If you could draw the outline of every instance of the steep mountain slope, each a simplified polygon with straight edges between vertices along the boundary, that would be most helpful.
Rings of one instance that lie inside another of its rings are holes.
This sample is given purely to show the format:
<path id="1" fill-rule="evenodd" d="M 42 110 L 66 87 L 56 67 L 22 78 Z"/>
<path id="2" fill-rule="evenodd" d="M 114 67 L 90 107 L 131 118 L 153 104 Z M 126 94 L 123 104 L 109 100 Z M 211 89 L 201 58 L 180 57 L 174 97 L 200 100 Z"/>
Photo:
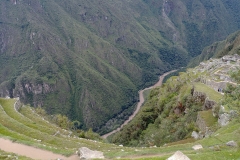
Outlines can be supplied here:
<path id="1" fill-rule="evenodd" d="M 204 49 L 201 54 L 193 59 L 189 64 L 189 66 L 195 66 L 199 64 L 199 63 L 203 61 L 208 60 L 211 58 L 219 58 L 225 55 L 232 55 L 236 54 L 240 55 L 240 31 L 238 31 L 234 33 L 227 37 L 227 39 L 223 41 L 216 42 L 209 46 L 205 48 Z"/>
<path id="2" fill-rule="evenodd" d="M 79 0 L 39 0 L 35 1 L 25 0 L 1 0 L 0 5 L 0 50 L 0 80 L 1 96 L 20 97 L 22 102 L 44 107 L 49 114 L 60 113 L 68 115 L 73 120 L 77 119 L 82 122 L 84 128 L 92 128 L 103 134 L 106 130 L 100 130 L 108 120 L 114 117 L 125 110 L 130 109 L 137 100 L 136 94 L 138 89 L 151 83 L 157 79 L 157 75 L 161 74 L 171 69 L 183 66 L 194 56 L 199 54 L 203 47 L 217 40 L 221 40 L 227 35 L 237 30 L 239 23 L 238 9 L 240 5 L 237 0 L 229 1 L 224 0 L 210 1 L 201 0 L 195 1 L 159 1 L 155 0 L 147 1 L 138 0 L 134 1 L 103 1 L 99 0 L 93 1 Z"/>
<path id="3" fill-rule="evenodd" d="M 134 120 L 111 138 L 114 143 L 133 146 L 160 146 L 164 144 L 189 138 L 194 135 L 196 135 L 197 139 L 201 137 L 208 137 L 221 127 L 226 125 L 235 118 L 239 116 L 240 106 L 240 84 L 240 56 L 236 54 L 232 55 L 228 52 L 230 55 L 225 56 L 220 59 L 212 59 L 205 62 L 201 62 L 200 65 L 192 69 L 188 69 L 186 73 L 182 72 L 177 76 L 172 77 L 160 88 L 152 90 L 145 104 Z M 240 46 L 236 45 L 233 49 L 234 50 Z M 189 139 L 185 140 L 190 142 L 194 139 Z"/>

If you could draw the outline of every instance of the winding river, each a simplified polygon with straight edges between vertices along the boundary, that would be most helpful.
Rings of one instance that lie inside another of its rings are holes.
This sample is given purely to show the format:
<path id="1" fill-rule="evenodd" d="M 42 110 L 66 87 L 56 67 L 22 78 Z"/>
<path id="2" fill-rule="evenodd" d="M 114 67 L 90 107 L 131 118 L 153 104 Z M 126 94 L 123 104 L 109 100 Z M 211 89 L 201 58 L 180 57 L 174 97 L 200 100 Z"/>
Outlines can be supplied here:
<path id="1" fill-rule="evenodd" d="M 163 80 L 165 77 L 165 76 L 169 75 L 169 74 L 174 72 L 178 70 L 174 70 L 167 72 L 162 75 L 159 77 L 159 81 L 155 84 L 152 86 L 139 91 L 139 101 L 137 105 L 137 108 L 136 109 L 130 117 L 118 128 L 109 133 L 106 134 L 101 137 L 105 139 L 109 136 L 119 131 L 121 130 L 119 129 L 121 129 L 133 119 L 139 111 L 144 102 L 144 99 L 143 92 L 150 89 L 157 87 L 162 85 Z"/>
<path id="2" fill-rule="evenodd" d="M 76 155 L 72 155 L 71 157 L 66 157 L 62 155 L 56 154 L 49 151 L 44 150 L 30 146 L 25 145 L 23 144 L 15 143 L 11 141 L 6 139 L 0 138 L 0 149 L 7 152 L 11 152 L 28 157 L 35 159 L 58 159 L 58 158 L 62 159 L 71 160 L 76 160 L 80 158 Z M 150 87 L 139 91 L 139 100 L 140 100 L 137 105 L 137 107 L 133 114 L 129 117 L 129 119 L 124 122 L 120 127 L 113 131 L 109 133 L 102 136 L 104 138 L 106 138 L 114 133 L 118 132 L 120 129 L 131 121 L 139 111 L 141 107 L 144 102 L 144 98 L 143 93 L 145 90 L 148 90 L 162 85 L 162 80 L 163 82 L 164 77 L 171 73 L 176 71 L 177 70 L 173 70 L 164 74 L 159 77 L 159 81 L 154 85 Z"/>

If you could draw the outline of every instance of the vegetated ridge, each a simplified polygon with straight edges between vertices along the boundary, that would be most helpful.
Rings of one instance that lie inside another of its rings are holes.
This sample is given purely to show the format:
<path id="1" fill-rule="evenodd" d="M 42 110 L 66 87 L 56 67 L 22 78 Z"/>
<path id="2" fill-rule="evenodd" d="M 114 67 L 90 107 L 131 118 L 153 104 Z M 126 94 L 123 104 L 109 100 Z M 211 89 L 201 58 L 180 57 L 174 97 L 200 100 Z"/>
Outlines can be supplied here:
<path id="1" fill-rule="evenodd" d="M 125 126 L 122 130 L 111 137 L 110 140 L 115 143 L 131 146 L 161 146 L 165 144 L 181 140 L 187 139 L 188 142 L 194 141 L 193 135 L 197 135 L 196 139 L 210 136 L 222 126 L 226 125 L 239 114 L 240 101 L 239 96 L 239 81 L 240 59 L 238 51 L 238 42 L 239 36 L 237 33 L 229 44 L 233 46 L 229 52 L 225 52 L 227 47 L 221 47 L 224 48 L 216 53 L 228 54 L 220 59 L 211 59 L 205 62 L 201 62 L 200 65 L 193 69 L 189 69 L 185 72 L 179 73 L 179 76 L 174 76 L 170 78 L 159 88 L 154 89 L 151 91 L 147 101 L 137 116 L 133 120 L 132 122 Z M 232 35 L 225 41 L 227 41 L 232 37 Z M 211 46 L 204 49 L 211 48 Z"/>
<path id="2" fill-rule="evenodd" d="M 196 1 L 162 1 L 156 0 L 146 1 L 140 0 L 130 1 L 126 0 L 120 1 L 104 1 L 98 0 L 92 1 L 80 0 L 38 0 L 34 1 L 28 0 L 1 0 L 0 5 L 0 81 L 0 96 L 19 97 L 22 103 L 43 107 L 50 114 L 60 113 L 66 115 L 72 120 L 77 120 L 81 122 L 80 128 L 86 129 L 91 128 L 99 133 L 103 134 L 116 128 L 130 115 L 137 101 L 137 91 L 153 84 L 157 77 L 167 71 L 185 66 L 190 59 L 199 54 L 204 47 L 217 40 L 222 40 L 229 34 L 237 30 L 239 26 L 239 11 L 240 5 L 238 0 Z"/>
<path id="3" fill-rule="evenodd" d="M 93 150 L 101 151 L 106 159 L 154 159 L 165 160 L 177 151 L 181 151 L 191 159 L 197 160 L 206 159 L 237 159 L 240 155 L 239 149 L 240 143 L 239 139 L 240 135 L 239 110 L 239 82 L 240 84 L 239 74 L 240 56 L 226 56 L 221 59 L 213 59 L 207 62 L 204 62 L 199 66 L 193 69 L 189 69 L 187 73 L 180 73 L 180 76 L 170 78 L 163 87 L 153 90 L 150 95 L 157 92 L 158 90 L 163 91 L 164 88 L 173 89 L 170 85 L 177 86 L 184 83 L 184 80 L 195 84 L 194 95 L 196 96 L 195 101 L 201 101 L 203 96 L 206 96 L 204 106 L 206 110 L 200 111 L 198 115 L 201 119 L 199 126 L 205 126 L 195 131 L 199 137 L 194 137 L 197 139 L 189 139 L 173 143 L 169 143 L 164 146 L 159 147 L 155 146 L 147 147 L 126 147 L 122 145 L 117 145 L 106 143 L 96 140 L 90 140 L 79 138 L 79 130 L 65 130 L 53 124 L 38 114 L 38 110 L 21 104 L 17 99 L 0 99 L 0 142 L 3 138 L 13 140 L 8 145 L 15 145 L 15 143 L 20 143 L 27 144 L 32 150 L 31 146 L 38 148 L 56 153 L 61 157 L 59 154 L 67 156 L 74 155 L 67 159 L 77 158 L 76 151 L 80 148 L 79 152 L 82 147 L 87 147 Z M 0 143 L 0 157 L 1 159 L 22 160 L 30 160 L 32 156 L 30 156 L 31 152 L 18 152 L 14 154 L 16 150 L 10 147 L 12 153 L 8 153 L 5 149 L 4 143 Z M 225 88 L 224 96 L 212 88 L 223 80 L 234 85 Z M 182 119 L 184 114 L 192 113 L 192 107 L 185 109 L 185 113 L 181 113 L 181 107 L 174 108 L 174 114 L 179 114 L 175 117 Z M 176 120 L 171 124 L 181 126 L 181 121 Z M 158 141 L 150 141 L 153 136 L 149 136 L 147 141 L 153 144 Z M 216 102 L 209 111 L 206 107 L 211 107 L 211 101 Z M 219 99 L 223 100 L 221 103 L 223 107 L 218 108 Z M 149 102 L 147 102 L 142 111 L 148 107 Z M 165 91 L 165 95 L 161 95 L 160 99 L 169 94 Z M 185 97 L 189 97 L 187 91 L 184 91 L 185 95 Z M 169 136 L 172 137 L 177 135 L 172 132 Z M 220 120 L 218 120 L 213 116 L 218 116 Z M 162 130 L 158 130 L 152 134 L 157 133 Z M 222 116 L 228 116 L 228 118 L 222 118 Z M 196 150 L 196 146 L 202 148 Z M 182 89 L 182 92 L 185 88 L 184 84 Z M 231 70 L 231 75 L 227 74 Z M 165 117 L 168 121 L 170 117 Z M 44 158 L 40 155 L 39 159 Z M 150 97 L 149 101 L 153 101 Z M 225 120 L 224 124 L 221 120 Z M 222 126 L 217 126 L 217 123 Z M 194 79 L 197 81 L 190 81 Z M 143 116 L 145 114 L 139 113 Z"/>

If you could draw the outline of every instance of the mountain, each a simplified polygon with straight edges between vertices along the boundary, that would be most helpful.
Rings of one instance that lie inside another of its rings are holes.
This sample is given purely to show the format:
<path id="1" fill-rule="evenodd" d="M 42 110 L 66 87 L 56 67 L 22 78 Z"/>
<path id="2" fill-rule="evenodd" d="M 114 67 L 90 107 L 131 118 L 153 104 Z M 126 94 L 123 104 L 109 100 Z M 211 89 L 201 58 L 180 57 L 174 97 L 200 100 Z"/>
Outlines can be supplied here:
<path id="1" fill-rule="evenodd" d="M 199 63 L 203 61 L 208 60 L 211 58 L 219 58 L 225 55 L 232 55 L 236 54 L 240 55 L 240 49 L 239 44 L 240 46 L 240 31 L 238 31 L 228 36 L 226 40 L 216 42 L 209 46 L 204 48 L 204 49 L 200 55 L 191 60 L 191 61 L 189 64 L 189 66 L 195 66 L 199 64 Z"/>
<path id="2" fill-rule="evenodd" d="M 194 141 L 194 139 L 190 139 L 196 134 L 198 138 L 201 137 L 208 137 L 222 127 L 227 125 L 232 120 L 239 116 L 240 108 L 240 100 L 239 96 L 240 90 L 240 65 L 239 42 L 239 31 L 229 36 L 225 41 L 215 43 L 210 46 L 205 48 L 202 54 L 195 59 L 209 56 L 212 57 L 210 60 L 204 61 L 194 68 L 188 68 L 186 72 L 180 72 L 178 76 L 173 76 L 166 81 L 161 87 L 151 90 L 144 105 L 136 117 L 119 132 L 118 132 L 109 139 L 114 143 L 130 146 L 161 146 L 167 143 L 183 140 L 189 142 Z"/>
<path id="3" fill-rule="evenodd" d="M 82 128 L 92 128 L 102 134 L 117 127 L 115 126 L 121 122 L 110 119 L 116 118 L 122 120 L 132 111 L 137 100 L 137 91 L 141 88 L 151 85 L 159 75 L 167 71 L 187 65 L 190 59 L 200 54 L 203 48 L 218 40 L 223 40 L 226 36 L 239 28 L 240 3 L 236 0 L 214 0 L 209 1 L 203 0 L 182 0 L 178 1 L 138 0 L 107 1 L 97 0 L 93 1 L 79 0 L 38 0 L 34 1 L 26 0 L 1 0 L 0 5 L 0 90 L 1 97 L 20 97 L 21 102 L 37 107 L 42 107 L 50 114 L 61 113 L 68 116 L 71 120 L 79 120 L 82 124 Z M 111 125 L 106 127 L 106 123 Z"/>
<path id="4" fill-rule="evenodd" d="M 223 126 L 227 125 L 233 120 L 239 116 L 240 109 L 239 105 L 240 101 L 239 95 L 240 91 L 239 83 L 240 65 L 240 55 L 231 55 L 229 56 L 225 56 L 220 59 L 213 59 L 200 63 L 200 65 L 185 72 L 179 73 L 179 76 L 174 76 L 168 79 L 166 83 L 161 87 L 151 90 L 147 100 L 138 114 L 129 124 L 110 138 L 113 143 L 122 144 L 125 146 L 161 146 L 165 144 L 183 140 L 190 142 L 194 142 L 193 137 L 197 139 L 211 136 L 215 132 Z"/>

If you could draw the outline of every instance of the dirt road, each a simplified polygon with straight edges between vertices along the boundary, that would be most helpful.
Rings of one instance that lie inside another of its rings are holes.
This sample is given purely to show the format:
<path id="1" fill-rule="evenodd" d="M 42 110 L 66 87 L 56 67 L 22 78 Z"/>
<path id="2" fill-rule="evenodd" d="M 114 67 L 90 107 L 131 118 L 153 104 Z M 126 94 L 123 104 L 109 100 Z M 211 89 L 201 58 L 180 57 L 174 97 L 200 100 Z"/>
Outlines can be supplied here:
<path id="1" fill-rule="evenodd" d="M 0 149 L 6 152 L 11 152 L 20 155 L 28 157 L 33 159 L 48 160 L 54 160 L 58 159 L 67 160 L 77 160 L 80 158 L 76 155 L 74 155 L 70 157 L 66 157 L 62 155 L 53 153 L 49 151 L 44 150 L 30 146 L 25 145 L 17 143 L 12 142 L 12 141 L 1 138 L 0 139 Z M 162 84 L 162 82 L 165 76 L 171 73 L 177 71 L 175 70 L 168 72 L 159 77 L 159 81 L 154 85 L 148 88 L 139 91 L 139 100 L 140 100 L 137 105 L 137 107 L 133 114 L 129 117 L 129 119 L 124 122 L 119 128 L 101 137 L 105 138 L 118 131 L 125 125 L 129 123 L 139 111 L 141 107 L 144 102 L 143 92 L 146 90 L 151 89 L 155 87 L 163 85 Z"/>
<path id="2" fill-rule="evenodd" d="M 76 155 L 74 155 L 70 157 L 66 157 L 62 155 L 56 154 L 49 151 L 44 150 L 40 149 L 34 147 L 21 144 L 17 143 L 13 143 L 12 141 L 1 138 L 0 139 L 0 149 L 6 152 L 9 152 L 14 153 L 19 155 L 28 157 L 33 159 L 46 160 L 54 160 L 58 159 L 67 160 L 79 160 L 79 157 Z"/>
<path id="3" fill-rule="evenodd" d="M 164 77 L 171 73 L 175 72 L 177 70 L 173 70 L 164 74 L 159 77 L 159 81 L 155 84 L 152 86 L 139 91 L 139 103 L 138 101 L 137 107 L 133 114 L 118 128 L 109 133 L 106 134 L 101 137 L 105 139 L 109 136 L 117 132 L 121 129 L 133 119 L 139 111 L 141 107 L 144 102 L 144 98 L 143 93 L 146 89 L 147 90 L 163 85 L 162 84 Z"/>

